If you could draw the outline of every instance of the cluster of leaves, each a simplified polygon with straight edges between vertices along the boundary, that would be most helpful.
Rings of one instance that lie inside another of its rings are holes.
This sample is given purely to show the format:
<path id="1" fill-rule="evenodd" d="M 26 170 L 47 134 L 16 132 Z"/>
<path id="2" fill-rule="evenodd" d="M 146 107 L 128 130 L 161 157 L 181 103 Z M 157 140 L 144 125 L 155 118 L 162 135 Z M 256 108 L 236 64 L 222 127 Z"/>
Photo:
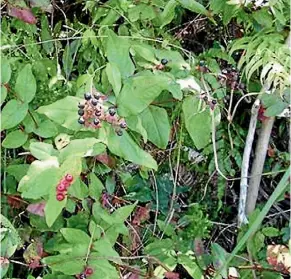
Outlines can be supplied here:
<path id="1" fill-rule="evenodd" d="M 261 97 L 268 116 L 280 115 L 288 106 L 286 88 L 289 84 L 288 73 L 289 67 L 283 35 L 276 33 L 285 26 L 289 16 L 282 1 L 252 12 L 251 7 L 221 0 L 204 3 L 192 0 L 110 1 L 81 1 L 77 5 L 81 12 L 70 20 L 58 5 L 52 7 L 48 1 L 7 1 L 7 13 L 1 21 L 1 118 L 3 198 L 12 209 L 5 207 L 5 213 L 11 217 L 20 210 L 24 210 L 26 219 L 16 218 L 13 225 L 1 214 L 1 276 L 34 278 L 28 269 L 16 275 L 17 269 L 8 263 L 14 254 L 25 245 L 24 264 L 46 279 L 105 278 L 111 279 L 129 276 L 128 270 L 135 275 L 180 278 L 176 271 L 182 267 L 191 278 L 202 278 L 211 264 L 225 278 L 229 272 L 223 264 L 229 253 L 216 243 L 212 243 L 210 252 L 195 245 L 203 238 L 209 238 L 212 226 L 207 213 L 207 207 L 213 209 L 207 201 L 202 207 L 196 204 L 201 196 L 174 176 L 172 165 L 188 164 L 190 160 L 181 157 L 181 144 L 188 144 L 203 160 L 189 168 L 205 176 L 212 175 L 216 170 L 216 153 L 220 169 L 226 176 L 233 177 L 240 171 L 242 150 L 246 131 L 239 121 L 230 123 L 224 112 L 229 96 L 236 99 L 243 92 L 237 86 L 234 91 L 220 83 L 219 76 L 226 65 L 237 66 L 232 54 L 238 51 L 244 51 L 238 64 L 243 79 L 258 91 L 265 86 L 273 87 L 275 94 Z M 228 24 L 235 19 L 248 35 L 224 47 L 219 42 L 196 58 L 189 50 L 184 50 L 168 28 L 181 22 L 185 13 L 204 15 L 212 24 Z M 86 92 L 101 92 L 110 107 L 117 108 L 117 114 L 125 121 L 127 128 L 119 137 L 112 126 L 104 122 L 98 130 L 78 123 L 78 106 Z M 173 142 L 179 142 L 164 166 L 159 166 L 154 153 L 145 147 L 149 144 L 160 151 L 170 149 Z M 223 204 L 225 179 L 219 177 L 215 191 L 215 214 L 210 213 L 217 218 Z M 283 231 L 264 228 L 258 234 L 253 253 L 263 250 L 264 237 L 278 237 Z M 63 200 L 56 200 L 56 186 L 68 173 L 74 178 Z M 60 10 L 61 17 L 56 20 L 49 13 L 53 9 Z M 210 140 L 214 134 L 216 150 Z M 148 263 L 144 268 L 141 257 Z M 233 108 L 229 104 L 228 113 Z M 255 258 L 261 260 L 264 256 Z"/>

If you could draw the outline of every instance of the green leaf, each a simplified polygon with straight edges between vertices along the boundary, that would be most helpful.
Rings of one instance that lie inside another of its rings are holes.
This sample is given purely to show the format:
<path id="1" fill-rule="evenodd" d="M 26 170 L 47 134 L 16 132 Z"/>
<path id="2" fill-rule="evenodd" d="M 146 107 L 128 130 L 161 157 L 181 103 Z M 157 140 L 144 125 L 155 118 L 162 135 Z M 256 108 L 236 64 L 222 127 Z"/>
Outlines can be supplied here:
<path id="1" fill-rule="evenodd" d="M 281 233 L 279 229 L 272 227 L 266 227 L 262 229 L 262 232 L 265 236 L 270 237 L 276 237 L 280 235 L 281 235 Z"/>
<path id="2" fill-rule="evenodd" d="M 160 16 L 160 22 L 162 23 L 161 28 L 162 28 L 171 22 L 174 18 L 176 13 L 175 14 L 175 10 L 177 6 L 177 1 L 175 0 L 172 0 L 168 1 L 163 11 Z"/>
<path id="3" fill-rule="evenodd" d="M 28 135 L 22 131 L 21 130 L 17 130 L 8 134 L 5 138 L 2 143 L 2 146 L 5 148 L 17 148 L 21 146 L 27 141 L 28 137 Z"/>
<path id="4" fill-rule="evenodd" d="M 199 111 L 199 105 L 200 101 L 197 97 L 189 96 L 183 102 L 182 109 L 183 107 L 183 112 L 185 120 L 185 125 L 187 130 L 197 149 L 200 149 L 204 147 L 209 143 L 211 136 L 211 118 L 210 113 L 208 107 L 203 110 Z"/>
<path id="5" fill-rule="evenodd" d="M 124 38 L 122 38 L 116 35 L 113 31 L 109 30 L 108 30 L 107 34 L 108 36 L 106 48 L 106 52 L 108 61 L 112 64 L 115 64 L 118 68 L 122 78 L 125 78 L 131 76 L 134 72 L 135 68 L 133 63 L 130 58 L 129 53 L 130 44 L 128 40 Z"/>
<path id="6" fill-rule="evenodd" d="M 147 137 L 147 132 L 143 126 L 142 123 L 140 116 L 141 115 L 133 115 L 126 118 L 126 122 L 129 129 L 138 133 L 142 135 L 143 137 L 144 143 L 148 142 L 147 141 L 148 135 Z"/>
<path id="7" fill-rule="evenodd" d="M 0 104 L 2 104 L 4 102 L 7 96 L 7 89 L 2 83 L 1 85 L 1 89 Z"/>
<path id="8" fill-rule="evenodd" d="M 8 174 L 9 174 L 15 177 L 16 180 L 19 181 L 25 176 L 28 170 L 30 165 L 26 164 L 19 164 L 15 165 L 9 165 L 6 170 Z"/>
<path id="9" fill-rule="evenodd" d="M 90 183 L 89 184 L 89 196 L 93 197 L 95 200 L 99 200 L 101 197 L 102 192 L 104 189 L 104 187 L 102 183 L 99 179 L 94 173 L 90 173 L 89 178 Z"/>
<path id="10" fill-rule="evenodd" d="M 137 202 L 135 204 L 124 206 L 119 208 L 115 211 L 112 213 L 112 217 L 114 217 L 116 221 L 116 222 L 121 223 L 125 222 L 125 221 L 130 215 L 133 211 L 136 206 Z"/>
<path id="11" fill-rule="evenodd" d="M 126 80 L 122 89 L 117 99 L 118 109 L 118 113 L 124 117 L 137 114 L 144 110 L 163 90 L 167 90 L 174 81 L 169 77 L 165 75 L 155 75 L 150 73 L 146 73 L 130 78 Z"/>
<path id="12" fill-rule="evenodd" d="M 49 29 L 49 25 L 47 17 L 44 14 L 41 18 L 41 40 L 44 41 L 48 41 L 50 42 L 46 42 L 42 43 L 42 45 L 47 54 L 51 54 L 54 50 L 54 43 L 53 43 L 51 34 Z"/>
<path id="13" fill-rule="evenodd" d="M 165 109 L 163 108 L 158 107 L 154 106 L 150 106 L 144 110 L 140 115 L 142 123 L 142 125 L 145 129 L 147 133 L 148 139 L 153 143 L 160 148 L 165 149 L 167 145 L 169 140 L 170 130 L 170 125 L 167 113 Z"/>
<path id="14" fill-rule="evenodd" d="M 227 277 L 227 269 L 223 267 L 227 254 L 227 253 L 220 245 L 216 243 L 212 243 L 211 246 L 212 253 L 213 257 L 213 261 L 215 265 L 215 268 L 218 269 L 222 267 L 223 268 L 219 270 L 221 275 L 225 278 Z"/>
<path id="15" fill-rule="evenodd" d="M 2 111 L 1 116 L 1 131 L 12 128 L 13 127 L 20 123 L 25 117 L 27 113 L 28 109 L 28 104 L 26 103 L 21 103 L 14 99 L 11 99 L 5 106 Z"/>
<path id="16" fill-rule="evenodd" d="M 93 272 L 94 271 L 92 275 L 90 275 L 90 279 L 101 279 L 99 278 L 106 279 L 119 279 L 120 277 L 115 268 L 110 264 L 108 260 L 102 259 L 100 259 L 100 256 L 102 256 L 98 253 L 91 253 L 91 254 L 88 261 L 88 265 L 93 268 Z"/>
<path id="17" fill-rule="evenodd" d="M 40 160 L 47 160 L 51 158 L 53 156 L 57 156 L 58 153 L 57 152 L 53 147 L 52 145 L 47 143 L 41 142 L 32 142 L 29 147 L 31 154 L 36 158 Z"/>
<path id="18" fill-rule="evenodd" d="M 23 177 L 19 183 L 18 190 L 20 192 L 22 192 L 22 197 L 27 198 L 34 199 L 38 199 L 47 196 L 50 192 L 52 188 L 54 192 L 54 200 L 55 198 L 55 188 L 60 179 L 59 169 L 56 161 L 51 159 L 44 161 L 35 161 L 31 164 L 27 174 Z"/>
<path id="19" fill-rule="evenodd" d="M 6 57 L 1 57 L 1 84 L 5 84 L 8 83 L 11 77 L 11 71 L 12 73 L 9 61 Z"/>
<path id="20" fill-rule="evenodd" d="M 78 107 L 78 103 L 82 100 L 79 98 L 71 96 L 68 96 L 63 99 L 57 101 L 49 105 L 38 108 L 37 112 L 41 114 L 45 114 L 48 118 L 64 127 L 75 131 L 80 130 L 81 126 L 77 121 L 78 121 L 78 113 L 77 115 Z"/>
<path id="21" fill-rule="evenodd" d="M 118 95 L 121 89 L 121 74 L 119 70 L 119 69 L 116 64 L 112 63 L 107 63 L 106 69 L 106 73 L 109 81 L 113 88 L 113 90 L 115 94 L 115 96 L 119 96 Z"/>
<path id="22" fill-rule="evenodd" d="M 280 114 L 284 111 L 284 109 L 288 107 L 288 104 L 281 101 L 278 101 L 276 104 L 272 105 L 266 109 L 265 113 L 264 111 L 264 116 L 269 117 L 276 116 Z"/>
<path id="23" fill-rule="evenodd" d="M 62 211 L 66 204 L 67 200 L 67 196 L 65 196 L 65 199 L 61 201 L 58 201 L 56 198 L 56 186 L 60 179 L 59 178 L 49 190 L 49 198 L 45 206 L 45 217 L 48 227 L 51 227 L 54 223 Z"/>
<path id="24" fill-rule="evenodd" d="M 56 136 L 58 134 L 58 130 L 56 126 L 53 122 L 49 120 L 44 120 L 46 121 L 41 122 L 38 127 L 34 131 L 35 134 L 43 138 L 50 138 Z"/>
<path id="25" fill-rule="evenodd" d="M 88 196 L 88 189 L 86 185 L 79 179 L 77 179 L 70 187 L 68 191 L 68 194 L 76 198 L 81 200 Z"/>
<path id="26" fill-rule="evenodd" d="M 42 260 L 43 263 L 48 265 L 52 270 L 62 272 L 63 274 L 72 275 L 78 274 L 84 270 L 85 262 L 84 260 L 79 257 L 78 258 L 74 255 L 68 254 L 61 254 L 61 255 L 45 257 Z M 57 277 L 54 274 L 54 279 Z"/>
<path id="27" fill-rule="evenodd" d="M 178 263 L 182 265 L 187 271 L 189 275 L 193 278 L 203 278 L 203 275 L 200 268 L 197 264 L 193 255 L 184 255 L 182 254 L 178 256 Z"/>
<path id="28" fill-rule="evenodd" d="M 32 66 L 28 63 L 18 74 L 16 81 L 15 87 L 15 91 L 19 96 L 21 100 L 28 103 L 32 101 L 35 95 L 36 91 L 36 81 L 34 76 L 32 72 Z"/>
<path id="29" fill-rule="evenodd" d="M 90 237 L 83 231 L 78 229 L 70 228 L 62 228 L 60 231 L 63 236 L 67 242 L 68 242 L 71 244 L 84 244 L 88 246 L 89 246 L 90 241 Z"/>
<path id="30" fill-rule="evenodd" d="M 198 2 L 194 0 L 178 0 L 178 1 L 184 8 L 196 13 L 200 14 L 207 15 L 208 13 L 207 9 L 201 4 Z"/>
<path id="31" fill-rule="evenodd" d="M 122 261 L 117 258 L 119 258 L 119 254 L 111 247 L 115 244 L 110 243 L 110 242 L 106 237 L 102 237 L 102 238 L 93 243 L 93 251 L 99 252 L 101 256 L 106 257 L 111 257 L 116 258 L 116 262 L 120 262 Z"/>
<path id="32" fill-rule="evenodd" d="M 69 157 L 70 156 L 74 155 L 75 156 L 84 157 L 95 156 L 99 154 L 94 153 L 94 148 L 99 152 L 103 152 L 105 148 L 105 145 L 95 138 L 86 138 L 84 139 L 78 139 L 70 141 L 70 143 L 60 151 L 60 160 L 62 161 Z M 101 146 L 101 149 L 97 150 L 97 146 Z"/>
<path id="33" fill-rule="evenodd" d="M 156 170 L 157 169 L 157 165 L 156 161 L 152 158 L 152 156 L 140 148 L 132 139 L 128 134 L 126 130 L 121 137 L 117 136 L 114 130 L 110 127 L 107 129 L 108 137 L 108 147 L 110 151 L 116 155 L 121 157 L 127 160 L 145 167 L 151 168 Z"/>
<path id="34" fill-rule="evenodd" d="M 153 47 L 150 46 L 150 45 L 139 43 L 140 44 L 136 43 L 131 46 L 131 52 L 133 52 L 133 55 L 142 57 L 144 59 L 153 63 L 154 63 L 158 62 L 156 58 L 155 57 L 155 53 Z"/>

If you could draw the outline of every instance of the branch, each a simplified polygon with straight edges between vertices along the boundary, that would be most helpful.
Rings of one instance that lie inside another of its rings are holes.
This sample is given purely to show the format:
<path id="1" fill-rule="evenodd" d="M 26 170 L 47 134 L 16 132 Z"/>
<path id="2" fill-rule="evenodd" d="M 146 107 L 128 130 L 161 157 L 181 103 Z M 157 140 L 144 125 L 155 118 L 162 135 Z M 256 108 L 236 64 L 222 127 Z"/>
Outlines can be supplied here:
<path id="1" fill-rule="evenodd" d="M 250 161 L 250 157 L 253 143 L 256 126 L 257 122 L 257 118 L 260 105 L 260 100 L 258 99 L 257 98 L 253 105 L 252 109 L 247 138 L 246 139 L 244 151 L 243 156 L 241 172 L 240 191 L 239 205 L 238 216 L 238 224 L 240 227 L 243 223 L 244 224 L 248 223 L 245 212 L 246 206 L 247 195 L 248 181 L 248 173 Z"/>

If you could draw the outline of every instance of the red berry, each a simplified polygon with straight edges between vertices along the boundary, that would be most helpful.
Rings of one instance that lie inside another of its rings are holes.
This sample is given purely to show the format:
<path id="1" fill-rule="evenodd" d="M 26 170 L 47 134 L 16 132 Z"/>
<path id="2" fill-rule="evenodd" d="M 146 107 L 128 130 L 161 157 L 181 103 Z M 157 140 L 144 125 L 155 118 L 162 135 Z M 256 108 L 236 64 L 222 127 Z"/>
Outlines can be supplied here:
<path id="1" fill-rule="evenodd" d="M 63 184 L 66 190 L 67 189 L 68 189 L 70 185 L 70 181 L 69 183 L 66 179 L 62 179 L 61 184 Z"/>
<path id="2" fill-rule="evenodd" d="M 65 184 L 61 182 L 61 183 L 58 184 L 57 189 L 59 192 L 62 192 L 66 190 L 66 185 Z"/>
<path id="3" fill-rule="evenodd" d="M 69 182 L 72 182 L 73 180 L 73 176 L 70 174 L 68 174 L 65 176 L 65 180 Z"/>
<path id="4" fill-rule="evenodd" d="M 65 199 L 65 195 L 62 193 L 58 193 L 56 197 L 57 200 L 60 201 L 64 200 Z"/>
<path id="5" fill-rule="evenodd" d="M 89 267 L 88 268 L 87 267 L 85 271 L 86 275 L 92 275 L 93 273 L 93 269 Z"/>

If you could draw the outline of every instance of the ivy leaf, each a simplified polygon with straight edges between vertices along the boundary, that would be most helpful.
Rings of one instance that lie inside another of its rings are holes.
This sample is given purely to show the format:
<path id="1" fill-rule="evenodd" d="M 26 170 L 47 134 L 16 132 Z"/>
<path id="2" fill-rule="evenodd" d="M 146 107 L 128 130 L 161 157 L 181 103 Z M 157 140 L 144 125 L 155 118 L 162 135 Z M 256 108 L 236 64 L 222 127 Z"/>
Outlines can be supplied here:
<path id="1" fill-rule="evenodd" d="M 178 0 L 178 1 L 184 8 L 196 13 L 200 14 L 207 15 L 208 13 L 207 9 L 201 4 L 198 2 L 194 0 Z"/>
<path id="2" fill-rule="evenodd" d="M 140 115 L 143 127 L 144 127 L 147 133 L 148 139 L 152 142 L 157 146 L 162 149 L 166 148 L 167 145 L 169 140 L 170 130 L 170 126 L 168 116 L 166 111 L 164 108 L 160 108 L 155 106 L 150 106 L 144 110 Z"/>
<path id="3" fill-rule="evenodd" d="M 115 94 L 115 96 L 119 96 L 118 95 L 121 89 L 121 74 L 116 64 L 112 63 L 107 63 L 106 69 L 106 73 L 109 81 L 113 88 L 113 90 Z"/>
<path id="4" fill-rule="evenodd" d="M 17 130 L 8 134 L 5 138 L 2 143 L 2 146 L 5 148 L 17 148 L 21 146 L 27 141 L 28 137 L 28 135 L 22 131 L 21 130 Z"/>
<path id="5" fill-rule="evenodd" d="M 14 99 L 11 99 L 5 106 L 2 111 L 1 116 L 1 131 L 12 128 L 13 127 L 20 123 L 25 117 L 27 113 L 28 109 L 28 104 L 26 103 L 21 103 Z"/>
<path id="6" fill-rule="evenodd" d="M 78 113 L 77 115 L 78 107 L 78 103 L 82 100 L 79 98 L 71 96 L 68 96 L 64 98 L 53 103 L 49 105 L 38 108 L 37 112 L 41 114 L 45 114 L 48 118 L 64 127 L 75 131 L 80 130 L 81 126 L 78 123 Z"/>
<path id="7" fill-rule="evenodd" d="M 16 93 L 18 94 L 21 100 L 28 103 L 32 101 L 35 95 L 36 91 L 36 81 L 34 76 L 32 72 L 32 68 L 30 64 L 27 64 L 18 74 L 16 81 L 15 88 Z"/>
<path id="8" fill-rule="evenodd" d="M 134 72 L 135 68 L 133 63 L 130 58 L 129 53 L 130 44 L 127 39 L 117 36 L 113 31 L 109 30 L 108 30 L 107 34 L 108 36 L 106 48 L 106 52 L 108 60 L 111 64 L 115 64 L 118 68 L 122 78 L 125 78 L 131 76 Z"/>
<path id="9" fill-rule="evenodd" d="M 206 108 L 205 110 L 199 111 L 199 104 L 200 100 L 196 97 L 190 96 L 184 99 L 182 106 L 183 113 L 185 120 L 185 125 L 187 130 L 197 149 L 200 149 L 204 147 L 208 144 L 211 137 L 211 116 L 209 110 Z"/>
<path id="10" fill-rule="evenodd" d="M 151 168 L 156 170 L 157 169 L 157 165 L 156 161 L 152 158 L 152 156 L 140 148 L 132 139 L 128 134 L 126 130 L 121 137 L 117 136 L 114 130 L 110 127 L 107 128 L 108 140 L 108 147 L 110 151 L 116 155 L 121 157 L 127 160 L 145 167 Z"/>
<path id="11" fill-rule="evenodd" d="M 163 90 L 168 90 L 171 85 L 175 82 L 169 77 L 165 75 L 155 75 L 150 73 L 146 73 L 128 79 L 126 80 L 122 89 L 117 99 L 118 109 L 118 113 L 124 117 L 137 114 L 144 110 Z"/>

